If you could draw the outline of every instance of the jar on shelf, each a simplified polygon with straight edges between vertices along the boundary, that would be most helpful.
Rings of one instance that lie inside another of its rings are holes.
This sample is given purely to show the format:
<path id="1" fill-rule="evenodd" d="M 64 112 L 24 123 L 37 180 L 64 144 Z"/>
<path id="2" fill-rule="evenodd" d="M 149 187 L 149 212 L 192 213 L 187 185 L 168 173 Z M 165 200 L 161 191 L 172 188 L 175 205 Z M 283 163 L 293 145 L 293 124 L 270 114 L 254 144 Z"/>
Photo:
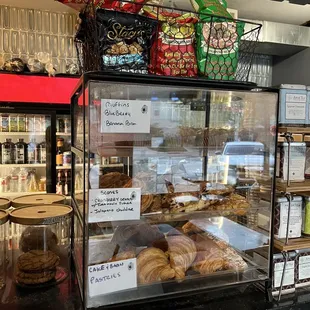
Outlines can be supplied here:
<path id="1" fill-rule="evenodd" d="M 42 205 L 49 204 L 64 204 L 66 201 L 66 197 L 62 195 L 56 194 L 51 194 L 53 193 L 49 194 L 37 194 L 22 196 L 17 197 L 13 199 L 11 204 L 13 208 L 18 208 L 26 206 Z"/>
<path id="2" fill-rule="evenodd" d="M 4 210 L 0 210 L 0 291 L 4 288 L 6 281 L 7 258 L 6 249 L 7 251 L 7 243 L 8 227 L 7 229 L 8 213 Z"/>
<path id="3" fill-rule="evenodd" d="M 73 210 L 70 206 L 56 204 L 54 205 L 44 205 L 23 207 L 13 210 L 10 215 L 12 238 L 14 276 L 15 281 L 19 286 L 33 288 L 55 285 L 66 279 L 70 271 L 70 253 L 71 221 Z"/>
<path id="4" fill-rule="evenodd" d="M 5 210 L 9 208 L 11 204 L 11 201 L 9 199 L 5 198 L 0 198 L 0 209 Z"/>

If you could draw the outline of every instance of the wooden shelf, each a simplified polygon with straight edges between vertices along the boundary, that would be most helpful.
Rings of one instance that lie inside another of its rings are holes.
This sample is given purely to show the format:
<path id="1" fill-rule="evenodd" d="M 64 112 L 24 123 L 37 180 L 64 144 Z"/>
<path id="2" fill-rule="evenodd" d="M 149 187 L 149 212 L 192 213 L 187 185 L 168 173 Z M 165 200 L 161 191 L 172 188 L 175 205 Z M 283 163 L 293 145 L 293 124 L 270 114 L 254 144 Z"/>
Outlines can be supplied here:
<path id="1" fill-rule="evenodd" d="M 290 239 L 289 240 L 287 245 L 285 245 L 285 240 L 283 239 L 275 239 L 274 242 L 274 247 L 279 250 L 282 251 L 289 251 L 306 249 L 310 248 L 310 238 L 306 238 L 300 237 L 302 238 Z"/>
<path id="2" fill-rule="evenodd" d="M 287 186 L 287 182 L 281 182 L 278 180 L 277 179 L 276 186 L 277 191 L 289 192 L 294 193 L 306 192 L 310 192 L 310 180 L 306 180 L 305 182 L 295 182 L 297 183 L 291 182 L 289 187 Z"/>
<path id="3" fill-rule="evenodd" d="M 68 133 L 58 132 L 57 131 L 56 136 L 71 136 L 71 133 Z"/>
<path id="4" fill-rule="evenodd" d="M 2 164 L 1 163 L 0 168 L 45 168 L 46 166 L 46 164 Z"/>
<path id="5" fill-rule="evenodd" d="M 278 132 L 279 130 L 279 133 L 289 132 L 293 133 L 304 134 L 310 134 L 310 127 L 279 127 Z"/>

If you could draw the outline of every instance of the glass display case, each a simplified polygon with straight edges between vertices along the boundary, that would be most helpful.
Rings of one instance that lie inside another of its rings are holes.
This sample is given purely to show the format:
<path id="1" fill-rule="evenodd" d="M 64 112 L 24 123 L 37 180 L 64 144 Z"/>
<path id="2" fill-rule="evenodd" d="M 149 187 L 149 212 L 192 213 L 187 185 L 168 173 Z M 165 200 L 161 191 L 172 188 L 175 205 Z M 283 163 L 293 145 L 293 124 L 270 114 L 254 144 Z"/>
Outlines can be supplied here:
<path id="1" fill-rule="evenodd" d="M 86 308 L 114 304 L 224 287 L 237 284 L 269 281 L 272 264 L 272 222 L 275 163 L 276 135 L 275 127 L 278 104 L 278 92 L 271 89 L 257 89 L 251 84 L 219 83 L 199 80 L 124 74 L 120 75 L 89 73 L 82 77 L 72 97 L 72 202 L 75 212 L 73 251 L 77 276 Z M 268 256 L 265 260 L 257 259 L 262 251 Z"/>

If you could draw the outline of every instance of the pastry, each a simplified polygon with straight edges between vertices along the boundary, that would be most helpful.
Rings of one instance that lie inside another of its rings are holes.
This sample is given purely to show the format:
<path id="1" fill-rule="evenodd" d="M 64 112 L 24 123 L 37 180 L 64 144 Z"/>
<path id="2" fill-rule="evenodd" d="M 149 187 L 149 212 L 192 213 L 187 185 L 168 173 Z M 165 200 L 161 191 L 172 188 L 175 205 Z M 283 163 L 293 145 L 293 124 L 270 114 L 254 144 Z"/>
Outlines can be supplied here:
<path id="1" fill-rule="evenodd" d="M 173 184 L 169 181 L 167 180 L 165 180 L 165 182 L 168 194 L 169 193 L 174 193 L 175 191 Z"/>
<path id="2" fill-rule="evenodd" d="M 16 280 L 19 282 L 17 283 L 29 285 L 41 284 L 45 283 L 55 278 L 56 274 L 56 270 L 51 271 L 47 271 L 34 273 L 28 273 L 18 270 L 16 276 Z"/>
<path id="3" fill-rule="evenodd" d="M 131 178 L 127 175 L 122 173 L 116 172 L 113 172 L 100 176 L 99 185 L 100 188 L 122 188 L 131 181 Z M 130 187 L 132 186 L 127 186 Z"/>
<path id="4" fill-rule="evenodd" d="M 224 255 L 225 263 L 224 265 L 225 269 L 229 270 L 230 269 L 241 271 L 245 270 L 248 266 L 246 262 L 243 259 L 233 248 L 229 247 L 225 250 Z"/>
<path id="5" fill-rule="evenodd" d="M 197 250 L 197 254 L 194 262 L 192 266 L 194 270 L 198 272 L 203 275 L 211 274 L 217 271 L 222 270 L 226 267 L 225 262 L 223 251 L 214 243 L 211 239 L 205 238 L 199 235 L 195 235 L 191 237 L 195 242 Z"/>
<path id="6" fill-rule="evenodd" d="M 219 195 L 223 196 L 228 195 L 234 192 L 234 188 L 231 186 L 218 183 L 207 183 L 205 189 L 204 187 L 203 193 L 205 193 L 211 195 Z"/>
<path id="7" fill-rule="evenodd" d="M 162 210 L 162 200 L 161 195 L 153 195 L 153 201 L 151 205 L 150 211 L 153 212 L 157 212 Z"/>
<path id="8" fill-rule="evenodd" d="M 193 223 L 191 222 L 193 221 L 190 221 L 188 222 L 182 226 L 182 229 L 185 234 L 196 233 L 200 233 L 205 232 L 202 229 Z"/>
<path id="9" fill-rule="evenodd" d="M 17 261 L 17 266 L 20 271 L 29 272 L 40 272 L 44 271 L 53 270 L 59 265 L 59 258 L 57 255 L 50 251 L 35 250 L 31 250 L 31 251 L 25 253 L 20 256 L 19 257 Z"/>
<path id="10" fill-rule="evenodd" d="M 186 271 L 190 268 L 196 257 L 196 247 L 194 241 L 188 237 L 184 235 L 176 235 L 174 236 L 169 236 L 165 239 L 167 239 L 169 249 L 168 252 L 170 259 L 170 263 L 171 267 L 175 270 L 175 275 L 176 279 L 184 279 Z"/>
<path id="11" fill-rule="evenodd" d="M 169 261 L 167 257 L 163 251 L 157 248 L 152 247 L 141 251 L 137 258 L 138 278 L 139 283 L 143 284 L 172 279 L 175 277 L 175 270 L 170 267 Z"/>
<path id="12" fill-rule="evenodd" d="M 128 251 L 121 252 L 113 256 L 109 261 L 109 262 L 113 262 L 125 260 L 135 258 L 136 256 L 134 251 L 132 250 L 126 250 Z"/>
<path id="13" fill-rule="evenodd" d="M 48 228 L 42 227 L 27 227 L 23 232 L 21 236 L 20 243 L 20 248 L 23 252 L 27 252 L 31 250 L 54 250 L 58 243 L 58 239 L 56 235 Z"/>
<path id="14" fill-rule="evenodd" d="M 152 205 L 153 201 L 153 195 L 142 195 L 141 200 L 141 213 L 143 213 Z"/>
<path id="15" fill-rule="evenodd" d="M 246 198 L 240 195 L 236 194 L 232 194 L 227 197 L 227 198 L 215 205 L 214 205 L 213 209 L 219 211 L 233 211 L 234 214 L 239 215 L 241 216 L 246 214 L 248 209 L 250 208 L 250 204 L 247 202 Z"/>

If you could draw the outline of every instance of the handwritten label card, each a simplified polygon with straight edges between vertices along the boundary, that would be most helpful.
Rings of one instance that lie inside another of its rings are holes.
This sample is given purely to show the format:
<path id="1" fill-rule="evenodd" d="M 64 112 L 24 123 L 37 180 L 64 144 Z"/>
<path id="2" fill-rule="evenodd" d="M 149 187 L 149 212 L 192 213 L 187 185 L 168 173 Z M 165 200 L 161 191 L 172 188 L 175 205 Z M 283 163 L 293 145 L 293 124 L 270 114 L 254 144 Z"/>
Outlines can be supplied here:
<path id="1" fill-rule="evenodd" d="M 130 259 L 116 262 L 101 264 L 88 267 L 89 291 L 89 295 L 92 297 L 124 290 L 135 288 L 137 287 L 137 265 L 136 258 Z"/>
<path id="2" fill-rule="evenodd" d="M 140 219 L 141 188 L 118 188 L 116 189 L 95 189 L 89 190 L 89 223 L 93 223 L 109 221 L 136 220 Z"/>
<path id="3" fill-rule="evenodd" d="M 101 133 L 150 133 L 150 125 L 151 103 L 150 101 L 132 100 L 125 100 L 105 99 L 101 99 Z"/>

